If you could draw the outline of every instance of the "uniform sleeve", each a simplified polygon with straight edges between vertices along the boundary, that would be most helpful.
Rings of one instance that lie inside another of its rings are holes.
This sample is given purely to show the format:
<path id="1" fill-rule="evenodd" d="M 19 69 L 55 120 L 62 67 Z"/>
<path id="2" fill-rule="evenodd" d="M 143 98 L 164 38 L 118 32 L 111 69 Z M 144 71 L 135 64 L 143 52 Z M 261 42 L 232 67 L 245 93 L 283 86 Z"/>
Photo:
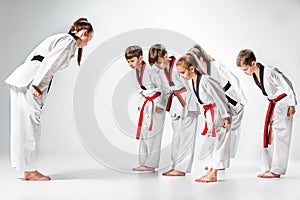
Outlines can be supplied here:
<path id="1" fill-rule="evenodd" d="M 212 95 L 211 96 L 213 100 L 215 104 L 216 103 L 218 109 L 220 113 L 222 118 L 225 118 L 230 116 L 230 110 L 229 112 L 228 102 L 225 96 L 225 94 L 222 88 L 218 82 L 214 79 L 210 77 L 206 76 L 202 76 L 203 81 L 208 95 Z"/>
<path id="2" fill-rule="evenodd" d="M 156 105 L 158 107 L 164 109 L 166 108 L 167 101 L 170 94 L 170 92 L 169 88 L 165 87 L 165 84 L 163 75 L 161 70 L 157 69 L 152 69 L 151 71 L 151 75 L 150 77 L 153 83 L 156 87 L 159 93 L 160 91 L 161 95 L 158 97 Z"/>
<path id="3" fill-rule="evenodd" d="M 237 76 L 226 66 L 220 63 L 218 69 L 225 79 L 227 79 L 226 83 L 229 81 L 231 85 L 231 86 L 226 92 L 226 94 L 244 105 L 247 103 L 247 100 L 243 90 L 240 84 L 240 82 Z"/>
<path id="4" fill-rule="evenodd" d="M 279 88 L 280 88 L 280 91 L 284 91 L 281 93 L 286 93 L 287 95 L 287 102 L 289 106 L 293 106 L 297 105 L 297 101 L 295 92 L 294 91 L 293 86 L 291 82 L 281 71 L 276 68 L 275 67 L 272 71 L 271 77 L 274 85 Z"/>
<path id="5" fill-rule="evenodd" d="M 35 76 L 33 80 L 32 85 L 37 87 L 42 91 L 46 88 L 47 88 L 55 72 L 62 68 L 66 67 L 68 65 L 71 58 L 74 54 L 76 49 L 74 46 L 75 44 L 73 40 L 69 39 L 65 39 L 60 41 L 56 44 L 56 45 L 49 53 L 44 59 Z"/>

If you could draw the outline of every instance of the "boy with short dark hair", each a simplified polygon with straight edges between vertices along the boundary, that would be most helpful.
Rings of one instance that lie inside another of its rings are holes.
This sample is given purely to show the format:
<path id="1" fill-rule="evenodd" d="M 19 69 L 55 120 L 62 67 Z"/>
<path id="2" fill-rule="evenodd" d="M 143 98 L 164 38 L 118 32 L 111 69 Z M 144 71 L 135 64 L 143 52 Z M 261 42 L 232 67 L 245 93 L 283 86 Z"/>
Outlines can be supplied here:
<path id="1" fill-rule="evenodd" d="M 159 88 L 157 72 L 143 61 L 143 52 L 141 47 L 137 46 L 131 46 L 126 49 L 125 53 L 125 57 L 129 65 L 135 72 L 137 82 L 139 89 L 138 95 L 140 99 L 140 104 L 138 105 L 138 109 L 140 113 L 137 132 L 136 139 L 140 139 L 139 152 L 139 162 L 140 166 L 132 169 L 135 171 L 148 171 L 153 172 L 159 165 L 161 144 L 161 140 L 163 131 L 163 127 L 165 118 L 165 110 L 164 112 L 165 103 L 161 97 L 163 96 L 163 91 Z"/>

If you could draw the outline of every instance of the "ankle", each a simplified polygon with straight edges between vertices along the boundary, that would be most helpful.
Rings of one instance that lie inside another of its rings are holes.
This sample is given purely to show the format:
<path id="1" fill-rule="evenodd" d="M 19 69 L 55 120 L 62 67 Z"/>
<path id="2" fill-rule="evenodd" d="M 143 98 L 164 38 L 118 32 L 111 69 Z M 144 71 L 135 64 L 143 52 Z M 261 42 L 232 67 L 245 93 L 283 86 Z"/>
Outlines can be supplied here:
<path id="1" fill-rule="evenodd" d="M 27 176 L 34 174 L 38 173 L 37 172 L 37 170 L 33 170 L 35 171 L 24 171 L 24 176 L 28 175 Z"/>

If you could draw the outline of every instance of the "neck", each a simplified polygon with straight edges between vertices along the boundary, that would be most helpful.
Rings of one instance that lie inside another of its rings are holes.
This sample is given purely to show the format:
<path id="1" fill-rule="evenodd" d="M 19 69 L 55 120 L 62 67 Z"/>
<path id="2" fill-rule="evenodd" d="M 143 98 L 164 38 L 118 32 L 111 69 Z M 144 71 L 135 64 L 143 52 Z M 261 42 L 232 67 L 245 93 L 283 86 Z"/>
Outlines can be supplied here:
<path id="1" fill-rule="evenodd" d="M 167 59 L 165 64 L 167 69 L 171 68 L 170 67 L 171 60 L 169 59 Z"/>
<path id="2" fill-rule="evenodd" d="M 192 79 L 195 85 L 197 84 L 197 82 L 198 74 L 194 72 L 192 76 Z"/>
<path id="3" fill-rule="evenodd" d="M 259 70 L 260 72 L 260 67 L 258 63 L 256 63 L 256 65 L 254 67 L 254 72 L 257 77 L 259 77 L 259 73 L 260 75 Z"/>
<path id="4" fill-rule="evenodd" d="M 136 69 L 140 71 L 142 69 L 143 63 L 142 61 L 136 68 Z"/>

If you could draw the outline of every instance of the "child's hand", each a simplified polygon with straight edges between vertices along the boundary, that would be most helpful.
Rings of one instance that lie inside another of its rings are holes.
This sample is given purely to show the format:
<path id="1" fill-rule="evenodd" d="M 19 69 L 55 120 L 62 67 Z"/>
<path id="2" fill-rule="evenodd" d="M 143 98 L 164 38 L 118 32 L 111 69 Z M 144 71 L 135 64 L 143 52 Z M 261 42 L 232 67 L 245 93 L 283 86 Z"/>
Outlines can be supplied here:
<path id="1" fill-rule="evenodd" d="M 289 106 L 287 114 L 288 117 L 292 117 L 290 116 L 294 115 L 295 111 L 295 106 Z"/>
<path id="2" fill-rule="evenodd" d="M 156 106 L 155 111 L 155 112 L 159 113 L 163 112 L 164 109 L 161 108 Z"/>
<path id="3" fill-rule="evenodd" d="M 224 117 L 223 126 L 224 128 L 228 127 L 230 124 L 230 117 L 226 117 L 225 119 Z"/>
<path id="4" fill-rule="evenodd" d="M 40 89 L 36 86 L 33 86 L 34 90 L 33 88 L 33 92 L 32 95 L 36 98 L 41 98 L 42 97 L 42 93 Z"/>
<path id="5" fill-rule="evenodd" d="M 188 111 L 188 112 L 187 116 L 190 117 L 197 116 L 197 115 L 196 111 Z"/>

